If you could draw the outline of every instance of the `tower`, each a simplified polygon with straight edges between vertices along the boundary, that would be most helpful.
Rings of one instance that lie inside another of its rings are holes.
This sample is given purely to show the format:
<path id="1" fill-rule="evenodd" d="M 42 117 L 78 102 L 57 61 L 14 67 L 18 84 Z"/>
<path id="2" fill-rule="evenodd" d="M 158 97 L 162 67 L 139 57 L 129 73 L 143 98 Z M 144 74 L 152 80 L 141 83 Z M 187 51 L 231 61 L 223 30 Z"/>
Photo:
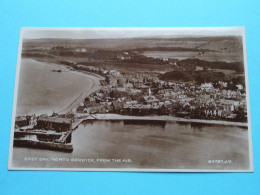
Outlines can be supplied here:
<path id="1" fill-rule="evenodd" d="M 151 96 L 151 89 L 149 88 L 148 92 L 148 96 Z"/>

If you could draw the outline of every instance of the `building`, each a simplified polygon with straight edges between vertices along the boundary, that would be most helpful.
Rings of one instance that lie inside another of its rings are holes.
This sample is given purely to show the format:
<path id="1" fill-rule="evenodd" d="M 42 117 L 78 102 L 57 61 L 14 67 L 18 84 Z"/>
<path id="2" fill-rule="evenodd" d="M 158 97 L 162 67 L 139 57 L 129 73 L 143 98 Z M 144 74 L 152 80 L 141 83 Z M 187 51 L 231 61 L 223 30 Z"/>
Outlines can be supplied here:
<path id="1" fill-rule="evenodd" d="M 143 86 L 143 82 L 139 81 L 137 81 L 133 83 L 133 86 L 136 88 L 141 88 L 139 87 Z"/>
<path id="2" fill-rule="evenodd" d="M 202 90 L 206 90 L 207 92 L 212 89 L 214 89 L 213 85 L 211 84 L 213 83 L 202 83 L 204 84 L 200 84 L 202 85 L 200 86 Z"/>
<path id="3" fill-rule="evenodd" d="M 117 78 L 111 75 L 107 75 L 109 76 L 106 76 L 106 81 L 109 85 L 116 86 L 117 84 Z"/>
<path id="4" fill-rule="evenodd" d="M 54 130 L 59 132 L 70 131 L 72 128 L 72 123 L 71 119 L 66 118 L 52 117 L 42 117 L 40 116 L 37 121 L 36 129 Z"/>
<path id="5" fill-rule="evenodd" d="M 30 118 L 27 116 L 19 116 L 21 117 L 16 117 L 15 124 L 15 126 L 21 127 L 26 126 L 30 125 L 29 124 Z"/>
<path id="6" fill-rule="evenodd" d="M 87 112 L 87 110 L 85 106 L 79 106 L 76 111 L 78 113 L 82 114 Z"/>
<path id="7" fill-rule="evenodd" d="M 32 126 L 35 126 L 37 124 L 37 120 L 35 115 L 31 115 L 33 116 L 22 116 L 16 117 L 15 124 L 15 126 L 19 127 L 30 126 L 28 125 Z"/>
<path id="8" fill-rule="evenodd" d="M 122 87 L 123 86 L 126 84 L 126 78 L 124 77 L 118 77 L 117 80 L 117 84 Z"/>
<path id="9" fill-rule="evenodd" d="M 84 52 L 88 51 L 84 48 L 80 48 L 76 49 L 76 52 Z"/>

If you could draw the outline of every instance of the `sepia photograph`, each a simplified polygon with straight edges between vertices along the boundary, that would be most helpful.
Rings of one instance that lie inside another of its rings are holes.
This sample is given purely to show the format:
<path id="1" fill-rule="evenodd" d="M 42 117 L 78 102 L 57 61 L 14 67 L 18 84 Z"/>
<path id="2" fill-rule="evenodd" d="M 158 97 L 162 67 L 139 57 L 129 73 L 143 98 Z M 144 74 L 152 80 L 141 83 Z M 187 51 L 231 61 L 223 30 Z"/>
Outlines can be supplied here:
<path id="1" fill-rule="evenodd" d="M 18 52 L 9 155 L 8 170 L 53 170 L 76 171 L 125 171 L 158 172 L 253 172 L 252 140 L 246 51 L 245 30 L 242 26 L 205 28 L 21 28 Z"/>

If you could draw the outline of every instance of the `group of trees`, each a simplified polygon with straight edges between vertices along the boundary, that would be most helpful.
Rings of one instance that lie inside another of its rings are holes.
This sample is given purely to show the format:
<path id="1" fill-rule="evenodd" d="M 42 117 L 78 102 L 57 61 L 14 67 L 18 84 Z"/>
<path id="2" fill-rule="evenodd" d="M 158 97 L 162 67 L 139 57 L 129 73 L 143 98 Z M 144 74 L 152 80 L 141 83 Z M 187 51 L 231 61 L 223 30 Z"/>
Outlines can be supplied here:
<path id="1" fill-rule="evenodd" d="M 199 66 L 204 68 L 205 69 L 211 68 L 212 69 L 219 69 L 230 70 L 234 70 L 238 73 L 243 73 L 244 71 L 244 66 L 242 62 L 230 62 L 230 63 L 222 61 L 212 61 L 214 62 L 204 60 L 196 59 L 186 59 L 184 60 L 178 61 L 178 63 L 177 63 L 179 67 L 185 67 L 183 68 L 190 67 L 194 67 Z"/>
<path id="2" fill-rule="evenodd" d="M 169 72 L 159 75 L 159 79 L 169 81 L 183 81 L 185 82 L 194 81 L 198 84 L 205 83 L 205 82 L 224 81 L 225 75 L 224 73 L 220 72 L 210 72 L 210 73 L 207 71 L 185 71 L 175 70 L 170 72 Z"/>
<path id="3" fill-rule="evenodd" d="M 123 56 L 121 57 L 125 57 L 123 59 L 116 57 L 113 59 L 120 63 L 130 63 L 145 64 L 149 64 L 162 65 L 166 65 L 172 63 L 174 63 L 178 60 L 174 59 L 171 59 L 165 60 L 158 58 L 148 57 L 143 55 L 135 54 L 130 54 L 132 55 Z"/>
<path id="4" fill-rule="evenodd" d="M 182 81 L 186 82 L 193 81 L 199 85 L 206 82 L 211 82 L 215 88 L 221 88 L 221 84 L 220 86 L 219 81 L 228 83 L 227 84 L 227 86 L 222 88 L 229 90 L 237 90 L 237 85 L 240 84 L 244 87 L 245 85 L 245 77 L 243 76 L 234 77 L 232 78 L 228 77 L 227 78 L 223 72 L 203 71 L 185 71 L 175 70 L 173 71 L 164 73 L 164 74 L 159 75 L 159 79 L 169 81 Z"/>

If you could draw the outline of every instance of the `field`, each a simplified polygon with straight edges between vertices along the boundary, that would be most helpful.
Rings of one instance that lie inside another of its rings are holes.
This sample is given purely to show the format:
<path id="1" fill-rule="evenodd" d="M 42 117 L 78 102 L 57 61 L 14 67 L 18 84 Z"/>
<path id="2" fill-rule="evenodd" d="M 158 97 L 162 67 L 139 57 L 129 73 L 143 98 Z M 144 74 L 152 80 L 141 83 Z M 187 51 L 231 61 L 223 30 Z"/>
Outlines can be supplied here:
<path id="1" fill-rule="evenodd" d="M 202 55 L 199 55 L 195 57 L 195 58 L 208 61 L 215 61 L 232 62 L 243 62 L 243 55 L 240 54 L 242 53 L 234 52 L 222 52 L 218 51 L 216 52 L 206 52 Z"/>
<path id="2" fill-rule="evenodd" d="M 183 59 L 191 58 L 198 55 L 198 52 L 188 51 L 145 51 L 144 50 L 143 55 L 147 57 L 160 58 L 172 58 L 180 60 L 185 60 Z"/>
<path id="3" fill-rule="evenodd" d="M 183 60 L 191 58 L 191 59 L 194 58 L 202 60 L 211 61 L 215 61 L 234 62 L 242 62 L 243 60 L 243 56 L 239 54 L 241 53 L 235 52 L 223 52 L 219 51 L 207 52 L 202 53 L 204 54 L 199 54 L 199 52 L 187 51 L 144 51 L 143 54 L 144 56 L 156 58 L 172 58 L 180 60 Z"/>

